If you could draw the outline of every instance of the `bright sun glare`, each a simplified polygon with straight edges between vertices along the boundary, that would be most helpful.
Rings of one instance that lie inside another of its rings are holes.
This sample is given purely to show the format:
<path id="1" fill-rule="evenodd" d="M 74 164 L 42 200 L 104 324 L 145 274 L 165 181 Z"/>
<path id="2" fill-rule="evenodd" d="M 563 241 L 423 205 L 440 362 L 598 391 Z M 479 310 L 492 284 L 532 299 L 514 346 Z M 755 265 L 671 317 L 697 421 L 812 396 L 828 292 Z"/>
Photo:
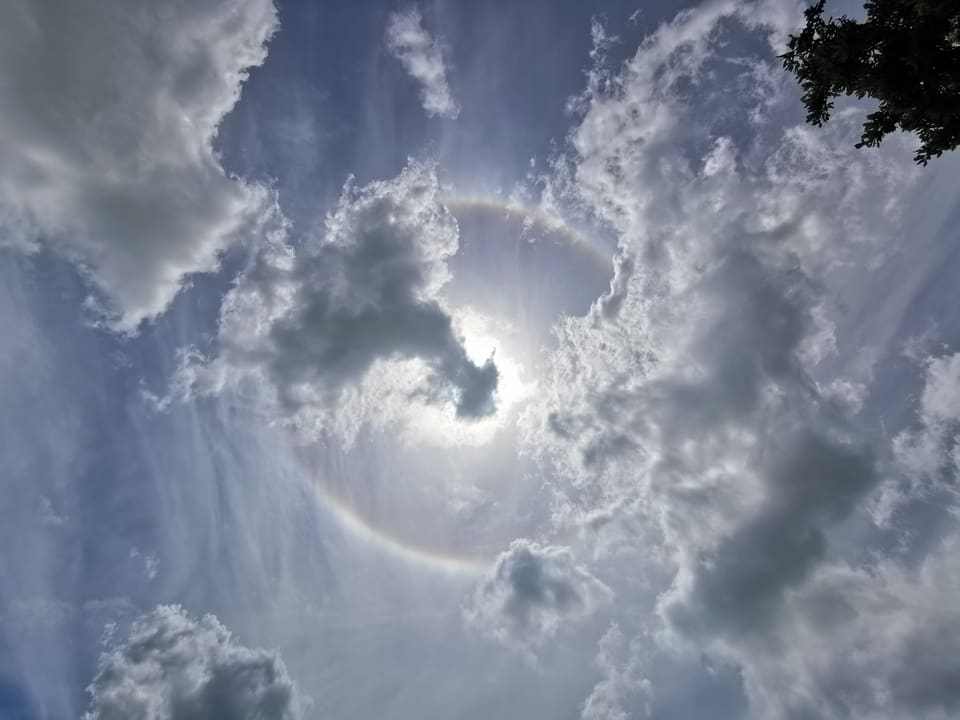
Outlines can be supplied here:
<path id="1" fill-rule="evenodd" d="M 468 445 L 479 446 L 490 442 L 496 434 L 512 425 L 519 407 L 532 396 L 536 384 L 533 369 L 525 366 L 518 360 L 519 353 L 509 323 L 491 318 L 471 309 L 463 309 L 455 315 L 458 329 L 468 356 L 473 363 L 481 365 L 492 357 L 500 374 L 495 397 L 496 411 L 489 416 L 467 422 L 455 419 L 450 406 L 432 405 L 418 406 L 406 421 L 406 431 L 413 442 L 444 446 Z"/>

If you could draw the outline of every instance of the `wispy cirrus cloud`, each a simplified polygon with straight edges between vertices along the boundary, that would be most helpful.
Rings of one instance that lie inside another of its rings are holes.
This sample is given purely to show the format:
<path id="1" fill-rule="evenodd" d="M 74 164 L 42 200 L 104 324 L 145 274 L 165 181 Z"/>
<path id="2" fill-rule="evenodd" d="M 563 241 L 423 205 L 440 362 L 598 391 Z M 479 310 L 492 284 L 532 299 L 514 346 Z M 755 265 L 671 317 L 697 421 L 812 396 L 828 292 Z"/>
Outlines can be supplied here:
<path id="1" fill-rule="evenodd" d="M 405 70 L 419 86 L 422 105 L 428 115 L 455 118 L 459 115 L 459 107 L 450 90 L 447 78 L 447 68 L 441 44 L 424 28 L 422 15 L 418 8 L 412 7 L 404 11 L 391 14 L 386 31 L 387 45 L 390 52 L 401 64 Z"/>

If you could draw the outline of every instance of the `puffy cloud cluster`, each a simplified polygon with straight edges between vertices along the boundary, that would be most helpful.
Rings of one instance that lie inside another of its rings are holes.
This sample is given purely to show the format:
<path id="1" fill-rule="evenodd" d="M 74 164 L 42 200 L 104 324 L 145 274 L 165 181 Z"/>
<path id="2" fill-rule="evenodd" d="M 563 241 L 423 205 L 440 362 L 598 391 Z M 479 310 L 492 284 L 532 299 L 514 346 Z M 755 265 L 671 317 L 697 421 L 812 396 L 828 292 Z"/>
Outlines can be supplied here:
<path id="1" fill-rule="evenodd" d="M 920 398 L 919 416 L 920 427 L 902 432 L 894 439 L 894 449 L 898 460 L 906 469 L 911 482 L 910 493 L 948 490 L 956 496 L 958 489 L 956 479 L 960 464 L 960 353 L 941 357 L 929 357 L 925 362 L 926 374 L 924 388 Z"/>
<path id="2" fill-rule="evenodd" d="M 294 720 L 300 716 L 300 703 L 295 686 L 279 656 L 273 652 L 248 648 L 238 644 L 227 629 L 213 616 L 194 619 L 178 606 L 160 606 L 151 613 L 135 622 L 125 643 L 102 656 L 99 671 L 88 690 L 92 698 L 90 709 L 84 716 L 85 720 L 283 720 Z"/>
<path id="3" fill-rule="evenodd" d="M 447 71 L 441 46 L 424 28 L 422 15 L 415 6 L 404 11 L 390 14 L 386 35 L 388 49 L 401 64 L 407 73 L 419 84 L 422 106 L 428 115 L 456 118 L 459 113 L 459 108 L 451 93 L 446 76 Z"/>
<path id="4" fill-rule="evenodd" d="M 458 224 L 440 200 L 440 186 L 433 166 L 412 163 L 395 179 L 358 188 L 348 186 L 335 210 L 328 216 L 324 233 L 294 249 L 278 231 L 255 263 L 223 300 L 216 357 L 208 362 L 190 355 L 177 380 L 183 393 L 214 392 L 252 376 L 266 388 L 278 413 L 302 428 L 350 427 L 352 421 L 391 413 L 384 405 L 391 397 L 406 406 L 415 399 L 438 404 L 452 403 L 458 418 L 470 420 L 493 414 L 499 373 L 491 358 L 479 366 L 470 359 L 448 311 L 441 302 L 440 291 L 449 278 L 447 260 L 458 248 Z"/>
<path id="5" fill-rule="evenodd" d="M 639 705 L 650 689 L 650 683 L 644 676 L 636 639 L 630 643 L 619 627 L 614 623 L 601 638 L 595 663 L 603 674 L 601 681 L 596 685 L 584 703 L 581 716 L 582 720 L 629 720 L 632 716 L 631 705 Z"/>
<path id="6" fill-rule="evenodd" d="M 499 556 L 490 574 L 476 590 L 465 607 L 465 617 L 477 628 L 509 646 L 513 646 L 532 654 L 546 641 L 557 634 L 563 624 L 577 621 L 588 616 L 611 599 L 611 590 L 576 562 L 568 547 L 544 546 L 534 542 L 519 539 L 512 542 L 509 548 Z"/>
<path id="7" fill-rule="evenodd" d="M 132 332 L 143 320 L 161 313 L 179 289 L 186 273 L 214 270 L 219 254 L 258 212 L 265 199 L 263 191 L 226 175 L 213 148 L 218 125 L 237 100 L 248 69 L 264 62 L 267 41 L 277 25 L 273 0 L 181 0 L 160 5 L 149 1 L 62 3 L 51 0 L 16 0 L 3 6 L 0 35 L 0 242 L 31 250 L 44 242 L 78 261 L 105 296 L 100 306 L 117 328 Z"/>
<path id="8" fill-rule="evenodd" d="M 631 60 L 613 74 L 598 66 L 576 108 L 583 114 L 550 190 L 584 206 L 618 234 L 622 253 L 610 291 L 585 318 L 565 318 L 556 329 L 559 345 L 549 365 L 551 399 L 526 417 L 529 447 L 558 480 L 555 522 L 589 528 L 594 518 L 635 515 L 644 533 L 640 561 L 665 577 L 648 630 L 664 650 L 706 652 L 740 666 L 752 712 L 758 717 L 946 717 L 952 710 L 957 615 L 924 601 L 905 578 L 925 576 L 887 559 L 868 572 L 845 558 L 837 538 L 855 522 L 869 522 L 868 507 L 884 478 L 884 453 L 863 436 L 845 404 L 816 381 L 822 361 L 836 353 L 825 286 L 848 259 L 895 244 L 903 185 L 911 178 L 908 154 L 898 144 L 872 155 L 853 150 L 843 112 L 832 129 L 814 131 L 799 125 L 760 129 L 745 139 L 729 129 L 757 126 L 786 90 L 764 70 L 771 56 L 729 57 L 728 31 L 780 38 L 780 15 L 763 5 L 720 2 L 682 14 L 646 39 Z M 936 391 L 937 402 L 924 398 L 925 414 L 942 418 L 951 392 Z M 935 379 L 952 374 L 945 362 L 936 366 Z M 933 662 L 919 662 L 927 642 Z"/>

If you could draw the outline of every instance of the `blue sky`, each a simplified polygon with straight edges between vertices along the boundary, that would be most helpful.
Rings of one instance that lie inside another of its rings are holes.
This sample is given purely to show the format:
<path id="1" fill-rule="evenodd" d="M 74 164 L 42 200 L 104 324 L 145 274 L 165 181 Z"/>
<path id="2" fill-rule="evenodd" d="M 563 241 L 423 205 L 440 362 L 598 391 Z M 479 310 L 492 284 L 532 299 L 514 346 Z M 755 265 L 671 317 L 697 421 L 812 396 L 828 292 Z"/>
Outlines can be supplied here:
<path id="1" fill-rule="evenodd" d="M 688 5 L 533 0 L 404 4 L 247 0 L 16 2 L 0 13 L 0 699 L 2 720 L 486 718 L 652 719 L 747 718 L 950 718 L 960 713 L 957 434 L 960 423 L 960 329 L 954 316 L 959 162 L 952 153 L 917 169 L 912 136 L 890 136 L 878 150 L 854 150 L 867 103 L 843 102 L 823 129 L 805 126 L 797 88 L 775 60 L 803 7 L 787 0 L 720 0 Z"/>

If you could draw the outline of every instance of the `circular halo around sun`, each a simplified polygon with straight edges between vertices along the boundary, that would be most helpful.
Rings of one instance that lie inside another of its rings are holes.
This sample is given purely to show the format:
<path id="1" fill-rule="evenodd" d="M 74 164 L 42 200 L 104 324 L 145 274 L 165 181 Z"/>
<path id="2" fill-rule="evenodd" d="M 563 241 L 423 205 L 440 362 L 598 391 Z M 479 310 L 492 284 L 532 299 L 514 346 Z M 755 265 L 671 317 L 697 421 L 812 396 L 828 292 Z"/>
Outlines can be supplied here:
<path id="1" fill-rule="evenodd" d="M 452 278 L 445 291 L 447 306 L 472 362 L 480 364 L 492 356 L 500 371 L 496 414 L 470 423 L 455 419 L 449 406 L 412 404 L 402 418 L 397 418 L 397 441 L 413 453 L 494 454 L 512 432 L 518 410 L 537 397 L 537 376 L 544 349 L 551 341 L 551 328 L 565 314 L 585 314 L 593 301 L 609 287 L 613 249 L 590 239 L 556 220 L 517 205 L 477 199 L 446 200 L 460 227 L 460 249 L 450 262 Z M 454 575 L 472 575 L 488 567 L 494 556 L 463 540 L 456 546 L 450 544 L 450 527 L 431 532 L 422 519 L 433 517 L 438 525 L 448 521 L 448 512 L 420 512 L 421 526 L 413 529 L 394 526 L 389 518 L 403 516 L 402 511 L 384 514 L 351 488 L 332 484 L 328 478 L 345 474 L 342 467 L 328 474 L 317 470 L 315 465 L 304 462 L 304 469 L 312 474 L 319 502 L 333 516 L 344 534 L 386 556 L 401 558 L 417 567 Z M 412 489 L 401 484 L 377 488 L 376 498 L 380 506 L 398 501 Z M 448 504 L 448 488 L 431 488 L 427 479 L 412 490 L 422 494 L 423 503 L 440 496 Z M 494 548 L 502 545 L 491 531 L 489 539 Z M 422 377 L 422 369 L 410 368 L 411 376 Z M 576 272 L 577 282 L 565 282 L 567 275 Z"/>

